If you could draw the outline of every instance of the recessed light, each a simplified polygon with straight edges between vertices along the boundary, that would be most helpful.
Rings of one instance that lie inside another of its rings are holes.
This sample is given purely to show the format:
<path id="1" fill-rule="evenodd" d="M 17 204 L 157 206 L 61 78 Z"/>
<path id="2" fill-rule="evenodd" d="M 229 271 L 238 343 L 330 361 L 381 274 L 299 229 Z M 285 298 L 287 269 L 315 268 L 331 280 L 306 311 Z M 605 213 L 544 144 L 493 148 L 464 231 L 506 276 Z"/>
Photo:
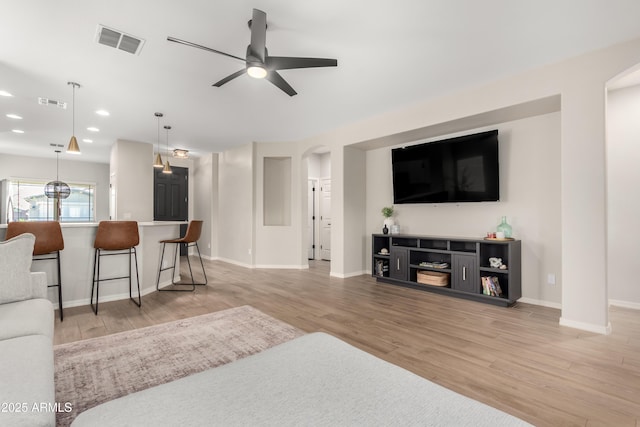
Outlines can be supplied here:
<path id="1" fill-rule="evenodd" d="M 14 96 L 10 93 L 4 90 L 0 90 L 0 96 L 8 97 L 12 97 Z"/>
<path id="2" fill-rule="evenodd" d="M 87 143 L 93 143 L 93 140 L 91 139 L 85 138 L 81 140 L 84 142 Z"/>
<path id="3" fill-rule="evenodd" d="M 23 134 L 24 132 L 23 130 L 17 129 L 12 129 L 12 132 L 20 134 Z"/>
<path id="4" fill-rule="evenodd" d="M 20 120 L 22 119 L 22 117 L 18 115 L 14 114 L 13 114 L 9 113 L 11 114 L 6 114 L 6 117 L 13 119 Z"/>
<path id="5" fill-rule="evenodd" d="M 100 130 L 98 128 L 94 127 L 88 127 L 87 130 L 91 132 L 99 132 Z"/>
<path id="6" fill-rule="evenodd" d="M 96 113 L 97 114 L 101 116 L 110 116 L 110 113 L 108 111 L 104 110 L 97 110 Z"/>

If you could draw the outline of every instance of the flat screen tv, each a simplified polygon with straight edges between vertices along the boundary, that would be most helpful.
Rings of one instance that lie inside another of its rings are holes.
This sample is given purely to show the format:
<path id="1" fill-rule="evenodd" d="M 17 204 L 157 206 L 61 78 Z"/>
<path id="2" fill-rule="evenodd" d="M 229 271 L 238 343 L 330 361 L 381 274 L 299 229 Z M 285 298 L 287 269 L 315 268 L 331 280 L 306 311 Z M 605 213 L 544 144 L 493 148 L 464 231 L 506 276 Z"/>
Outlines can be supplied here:
<path id="1" fill-rule="evenodd" d="M 392 167 L 394 204 L 498 201 L 499 195 L 498 130 L 485 132 L 399 148 L 392 150 Z"/>

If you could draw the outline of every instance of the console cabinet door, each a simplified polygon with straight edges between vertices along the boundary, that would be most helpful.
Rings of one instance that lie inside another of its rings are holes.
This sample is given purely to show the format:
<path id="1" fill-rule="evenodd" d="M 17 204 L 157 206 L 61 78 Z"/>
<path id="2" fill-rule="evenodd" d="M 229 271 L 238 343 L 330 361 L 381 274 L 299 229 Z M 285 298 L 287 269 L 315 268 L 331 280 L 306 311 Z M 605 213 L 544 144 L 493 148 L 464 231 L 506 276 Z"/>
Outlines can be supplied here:
<path id="1" fill-rule="evenodd" d="M 389 277 L 394 279 L 406 281 L 408 280 L 408 250 L 406 249 L 391 248 L 390 255 Z"/>
<path id="2" fill-rule="evenodd" d="M 453 256 L 452 263 L 452 288 L 456 290 L 479 294 L 480 293 L 481 285 L 477 256 L 475 255 L 469 255 L 457 254 Z"/>

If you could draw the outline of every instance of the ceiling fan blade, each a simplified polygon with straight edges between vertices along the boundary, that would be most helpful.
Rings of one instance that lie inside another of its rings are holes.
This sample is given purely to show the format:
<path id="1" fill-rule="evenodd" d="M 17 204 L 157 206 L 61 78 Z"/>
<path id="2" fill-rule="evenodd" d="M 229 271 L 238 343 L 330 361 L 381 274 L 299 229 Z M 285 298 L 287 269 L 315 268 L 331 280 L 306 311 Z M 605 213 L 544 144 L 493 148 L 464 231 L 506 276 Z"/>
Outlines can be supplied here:
<path id="1" fill-rule="evenodd" d="M 263 64 L 265 63 L 266 49 L 266 13 L 257 9 L 253 9 L 253 14 L 251 22 L 251 30 L 250 53 Z"/>
<path id="2" fill-rule="evenodd" d="M 268 69 L 275 70 L 307 68 L 320 67 L 328 67 L 337 66 L 337 59 L 312 58 L 292 57 L 280 57 L 268 56 L 266 60 L 266 65 Z"/>
<path id="3" fill-rule="evenodd" d="M 204 46 L 183 40 L 172 37 L 167 37 L 167 40 L 173 42 L 193 47 L 201 49 L 218 54 L 222 55 L 239 60 L 244 62 L 245 58 L 238 57 L 227 53 L 223 52 Z"/>
<path id="4" fill-rule="evenodd" d="M 284 79 L 280 74 L 275 71 L 270 71 L 265 78 L 290 96 L 296 95 L 297 93 Z"/>
<path id="5" fill-rule="evenodd" d="M 228 76 L 217 82 L 212 85 L 213 86 L 219 87 L 232 80 L 246 73 L 246 69 L 242 69 Z"/>

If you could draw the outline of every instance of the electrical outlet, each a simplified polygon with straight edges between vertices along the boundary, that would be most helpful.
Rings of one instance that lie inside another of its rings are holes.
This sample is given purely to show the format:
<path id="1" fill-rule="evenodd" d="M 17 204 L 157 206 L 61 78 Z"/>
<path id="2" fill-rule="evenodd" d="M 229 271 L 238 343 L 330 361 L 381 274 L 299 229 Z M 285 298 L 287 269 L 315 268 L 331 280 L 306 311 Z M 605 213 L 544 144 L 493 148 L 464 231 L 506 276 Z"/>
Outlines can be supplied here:
<path id="1" fill-rule="evenodd" d="M 248 254 L 251 255 L 252 254 L 252 250 L 250 247 L 248 250 Z"/>
<path id="2" fill-rule="evenodd" d="M 209 242 L 207 245 L 208 249 L 212 248 L 211 247 L 211 245 Z"/>
<path id="3" fill-rule="evenodd" d="M 556 278 L 555 274 L 549 272 L 547 281 L 549 285 L 555 285 L 556 283 Z"/>

